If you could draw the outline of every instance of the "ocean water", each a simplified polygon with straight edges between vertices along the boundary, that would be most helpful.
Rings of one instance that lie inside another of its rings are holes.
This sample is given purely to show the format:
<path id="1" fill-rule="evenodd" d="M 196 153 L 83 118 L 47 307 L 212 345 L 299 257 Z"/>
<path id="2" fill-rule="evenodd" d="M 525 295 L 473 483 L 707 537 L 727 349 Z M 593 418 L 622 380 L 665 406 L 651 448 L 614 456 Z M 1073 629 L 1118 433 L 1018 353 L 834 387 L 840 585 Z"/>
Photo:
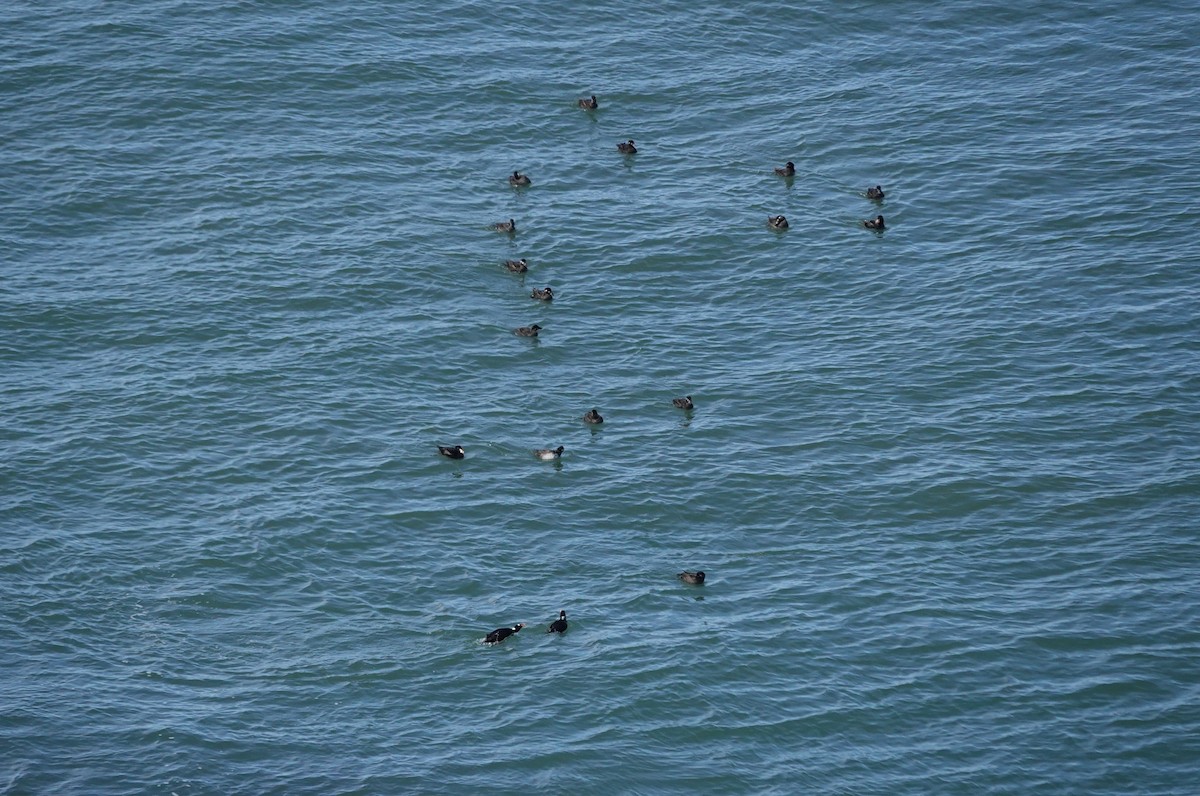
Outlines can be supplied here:
<path id="1" fill-rule="evenodd" d="M 1200 32 L 1190 3 L 1117 0 L 1089 8 L 1066 2 L 579 3 L 67 2 L 0 6 L 0 793 L 13 794 L 447 793 L 1196 794 L 1200 773 L 1200 286 L 1195 243 Z M 486 631 L 521 621 L 528 627 L 501 645 L 482 645 Z M 543 631 L 563 608 L 572 624 L 562 638 Z M 682 569 L 706 570 L 703 588 L 678 582 Z M 560 445 L 560 461 L 536 461 L 530 450 Z M 465 460 L 440 458 L 437 445 L 463 444 Z M 532 341 L 510 331 L 535 321 L 545 329 Z M 514 168 L 532 176 L 529 189 L 506 185 Z M 593 406 L 607 419 L 596 428 L 579 420 Z M 585 113 L 575 99 L 595 93 L 601 108 Z M 791 220 L 786 233 L 766 229 L 774 213 Z M 791 181 L 771 173 L 789 159 L 798 167 Z M 627 158 L 614 145 L 632 137 L 641 151 Z M 514 217 L 514 236 L 486 229 Z M 500 264 L 527 257 L 525 276 Z M 860 226 L 882 213 L 886 232 Z M 528 298 L 550 284 L 552 304 Z"/>

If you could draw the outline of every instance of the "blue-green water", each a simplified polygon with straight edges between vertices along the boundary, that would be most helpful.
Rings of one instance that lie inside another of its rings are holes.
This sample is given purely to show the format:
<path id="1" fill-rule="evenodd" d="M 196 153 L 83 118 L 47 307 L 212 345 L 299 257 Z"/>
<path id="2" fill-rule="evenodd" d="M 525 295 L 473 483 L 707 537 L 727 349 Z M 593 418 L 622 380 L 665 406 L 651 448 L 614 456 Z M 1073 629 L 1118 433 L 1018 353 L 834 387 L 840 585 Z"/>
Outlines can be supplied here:
<path id="1" fill-rule="evenodd" d="M 1194 794 L 1200 777 L 1200 330 L 1195 226 L 1200 32 L 1191 5 L 1165 2 L 983 4 L 893 2 L 584 4 L 148 2 L 7 3 L 0 17 L 0 793 L 451 793 Z M 485 632 L 521 621 L 529 627 L 498 647 L 481 644 Z M 543 632 L 561 608 L 572 622 L 564 638 Z M 704 568 L 707 586 L 683 586 L 674 574 Z M 438 457 L 436 444 L 463 444 L 463 462 Z M 560 445 L 561 461 L 537 462 L 530 450 Z M 528 275 L 506 273 L 503 260 L 527 257 Z M 535 341 L 510 332 L 534 321 L 545 328 Z M 533 177 L 527 190 L 506 185 L 514 168 Z M 881 212 L 889 228 L 879 235 L 859 224 Z M 579 420 L 594 405 L 607 419 L 597 428 Z M 791 229 L 768 231 L 766 216 L 783 213 Z M 549 305 L 527 295 L 546 284 L 557 294 Z M 798 165 L 793 181 L 771 173 L 789 159 Z M 596 93 L 601 108 L 585 113 L 575 99 Z M 624 158 L 614 145 L 631 137 L 641 152 Z M 878 205 L 861 194 L 878 183 L 888 194 Z M 511 216 L 515 237 L 486 229 Z"/>

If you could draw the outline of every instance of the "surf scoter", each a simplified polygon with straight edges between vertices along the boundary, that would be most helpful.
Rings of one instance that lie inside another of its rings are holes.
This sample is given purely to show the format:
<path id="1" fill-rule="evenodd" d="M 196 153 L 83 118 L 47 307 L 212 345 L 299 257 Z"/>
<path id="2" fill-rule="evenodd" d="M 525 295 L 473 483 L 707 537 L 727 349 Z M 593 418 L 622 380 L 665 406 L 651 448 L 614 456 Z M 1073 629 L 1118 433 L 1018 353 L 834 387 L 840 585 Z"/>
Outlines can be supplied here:
<path id="1" fill-rule="evenodd" d="M 501 642 L 510 636 L 520 631 L 526 625 L 523 623 L 518 623 L 511 627 L 504 627 L 491 631 L 485 638 L 485 643 L 490 644 L 496 644 Z"/>

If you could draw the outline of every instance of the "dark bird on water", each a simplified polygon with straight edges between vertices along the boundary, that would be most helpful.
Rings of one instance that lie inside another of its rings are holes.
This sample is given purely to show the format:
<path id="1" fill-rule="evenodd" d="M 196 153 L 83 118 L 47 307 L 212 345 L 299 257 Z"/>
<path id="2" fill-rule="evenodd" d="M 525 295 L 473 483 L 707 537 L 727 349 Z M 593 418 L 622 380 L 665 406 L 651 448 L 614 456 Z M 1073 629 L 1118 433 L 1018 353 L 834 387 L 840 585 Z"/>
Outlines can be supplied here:
<path id="1" fill-rule="evenodd" d="M 885 193 L 879 184 L 866 190 L 866 198 L 873 200 L 881 200 L 885 198 Z"/>
<path id="2" fill-rule="evenodd" d="M 496 644 L 501 642 L 510 636 L 520 631 L 526 625 L 523 623 L 518 623 L 511 627 L 505 627 L 499 628 L 488 633 L 485 639 L 485 643 L 490 644 Z"/>
<path id="3" fill-rule="evenodd" d="M 531 185 L 531 179 L 526 175 L 522 174 L 518 171 L 514 171 L 512 175 L 508 177 L 509 184 L 513 186 L 527 186 Z"/>
<path id="4" fill-rule="evenodd" d="M 687 410 L 694 409 L 694 404 L 691 396 L 690 395 L 680 398 L 674 398 L 672 402 L 675 407 Z"/>
<path id="5" fill-rule="evenodd" d="M 439 446 L 438 447 L 440 454 L 453 459 L 463 459 L 465 456 L 465 450 L 461 445 L 449 446 Z"/>
<path id="6" fill-rule="evenodd" d="M 497 222 L 490 225 L 489 229 L 500 232 L 509 233 L 515 233 L 516 229 L 515 220 L 511 219 L 505 222 Z"/>
<path id="7" fill-rule="evenodd" d="M 777 167 L 774 169 L 774 173 L 779 176 L 790 177 L 795 176 L 795 167 L 793 162 L 788 161 L 783 168 Z"/>
<path id="8" fill-rule="evenodd" d="M 598 424 L 603 422 L 603 418 L 599 413 L 597 409 L 593 408 L 583 415 L 583 420 L 588 423 Z"/>
<path id="9" fill-rule="evenodd" d="M 566 633 L 568 626 L 565 610 L 560 610 L 559 618 L 551 623 L 548 628 L 547 633 Z"/>
<path id="10" fill-rule="evenodd" d="M 578 107 L 588 110 L 593 110 L 598 108 L 598 102 L 595 95 L 591 95 L 590 99 L 588 98 L 582 98 L 577 101 Z"/>
<path id="11" fill-rule="evenodd" d="M 782 230 L 788 229 L 789 225 L 785 216 L 781 215 L 768 217 L 767 226 L 773 229 Z"/>
<path id="12" fill-rule="evenodd" d="M 534 455 L 538 458 L 544 460 L 554 460 L 560 458 L 565 449 L 561 444 L 557 449 L 537 449 L 533 451 Z"/>
<path id="13" fill-rule="evenodd" d="M 705 581 L 705 573 L 702 571 L 686 571 L 678 573 L 677 577 L 685 583 L 695 585 L 703 585 Z"/>
<path id="14" fill-rule="evenodd" d="M 516 273 L 524 273 L 528 271 L 527 261 L 524 257 L 518 260 L 506 260 L 504 264 L 508 271 Z"/>
<path id="15" fill-rule="evenodd" d="M 531 298 L 546 301 L 550 301 L 554 299 L 552 288 L 548 286 L 543 289 L 535 289 L 530 293 Z"/>
<path id="16" fill-rule="evenodd" d="M 884 218 L 882 215 L 878 215 L 875 219 L 862 220 L 863 226 L 869 229 L 882 231 L 886 228 Z"/>
<path id="17" fill-rule="evenodd" d="M 625 154 L 636 154 L 638 150 L 634 144 L 633 139 L 629 139 L 627 142 L 618 143 L 617 147 L 619 151 Z"/>
<path id="18" fill-rule="evenodd" d="M 530 326 L 524 327 L 520 327 L 514 330 L 514 334 L 518 336 L 533 337 L 537 337 L 542 327 L 535 323 Z"/>

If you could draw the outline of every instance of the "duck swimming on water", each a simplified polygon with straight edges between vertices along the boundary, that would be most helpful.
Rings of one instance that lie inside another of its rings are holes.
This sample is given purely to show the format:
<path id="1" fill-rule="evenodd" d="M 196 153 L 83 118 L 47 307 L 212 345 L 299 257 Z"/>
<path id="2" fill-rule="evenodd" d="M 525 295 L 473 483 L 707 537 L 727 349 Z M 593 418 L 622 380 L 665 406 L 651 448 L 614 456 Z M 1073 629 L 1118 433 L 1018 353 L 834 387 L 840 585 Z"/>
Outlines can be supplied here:
<path id="1" fill-rule="evenodd" d="M 536 323 L 526 327 L 519 327 L 513 331 L 516 336 L 532 337 L 537 337 L 539 332 L 542 328 Z"/>
<path id="2" fill-rule="evenodd" d="M 597 409 L 593 408 L 586 413 L 582 418 L 585 422 L 593 424 L 599 424 L 603 422 L 603 417 L 599 414 Z"/>
<path id="3" fill-rule="evenodd" d="M 704 571 L 685 571 L 677 574 L 677 578 L 678 578 L 685 583 L 693 585 L 703 585 L 706 577 Z"/>
<path id="4" fill-rule="evenodd" d="M 508 271 L 516 273 L 524 273 L 528 271 L 527 261 L 524 257 L 518 260 L 506 260 L 504 264 Z"/>
<path id="5" fill-rule="evenodd" d="M 463 459 L 465 456 L 465 450 L 461 445 L 447 446 L 440 446 L 439 444 L 438 449 L 440 454 L 453 459 Z"/>
<path id="6" fill-rule="evenodd" d="M 881 200 L 885 198 L 885 193 L 879 184 L 866 190 L 866 198 L 873 200 Z"/>
<path id="7" fill-rule="evenodd" d="M 515 233 L 516 229 L 515 220 L 511 219 L 505 222 L 497 222 L 490 225 L 489 229 L 500 232 L 507 233 Z"/>
<path id="8" fill-rule="evenodd" d="M 526 175 L 522 174 L 518 171 L 514 171 L 513 174 L 508 177 L 509 184 L 514 187 L 527 186 L 531 185 L 531 179 Z"/>
<path id="9" fill-rule="evenodd" d="M 568 624 L 565 610 L 560 610 L 559 618 L 551 623 L 547 629 L 547 633 L 565 633 L 568 628 Z"/>
<path id="10" fill-rule="evenodd" d="M 593 110 L 598 108 L 598 102 L 595 95 L 591 95 L 590 99 L 588 98 L 582 98 L 577 101 L 578 108 L 579 107 L 586 110 Z"/>
<path id="11" fill-rule="evenodd" d="M 550 301 L 554 298 L 552 289 L 549 285 L 542 289 L 535 289 L 530 293 L 531 298 L 544 301 Z"/>
<path id="12" fill-rule="evenodd" d="M 768 217 L 767 226 L 773 229 L 780 230 L 786 230 L 789 226 L 786 216 L 780 215 Z"/>
<path id="13" fill-rule="evenodd" d="M 539 449 L 532 451 L 537 458 L 548 461 L 560 458 L 565 449 L 561 444 L 557 449 Z"/>
<path id="14" fill-rule="evenodd" d="M 485 639 L 485 644 L 497 644 L 503 641 L 510 636 L 520 631 L 525 625 L 525 623 L 518 623 L 511 627 L 506 627 L 498 628 L 488 633 Z"/>
<path id="15" fill-rule="evenodd" d="M 690 410 L 694 409 L 694 404 L 691 396 L 689 395 L 681 398 L 674 398 L 672 402 L 674 406 L 681 409 Z"/>
<path id="16" fill-rule="evenodd" d="M 634 143 L 633 139 L 628 139 L 628 142 L 617 143 L 617 149 L 624 154 L 636 154 L 638 151 Z"/>
<path id="17" fill-rule="evenodd" d="M 885 221 L 883 215 L 879 215 L 874 219 L 862 220 L 863 227 L 879 231 L 885 230 Z"/>
<path id="18" fill-rule="evenodd" d="M 795 175 L 795 167 L 793 162 L 788 161 L 783 168 L 777 167 L 774 169 L 774 173 L 779 176 L 787 177 L 791 177 Z"/>

